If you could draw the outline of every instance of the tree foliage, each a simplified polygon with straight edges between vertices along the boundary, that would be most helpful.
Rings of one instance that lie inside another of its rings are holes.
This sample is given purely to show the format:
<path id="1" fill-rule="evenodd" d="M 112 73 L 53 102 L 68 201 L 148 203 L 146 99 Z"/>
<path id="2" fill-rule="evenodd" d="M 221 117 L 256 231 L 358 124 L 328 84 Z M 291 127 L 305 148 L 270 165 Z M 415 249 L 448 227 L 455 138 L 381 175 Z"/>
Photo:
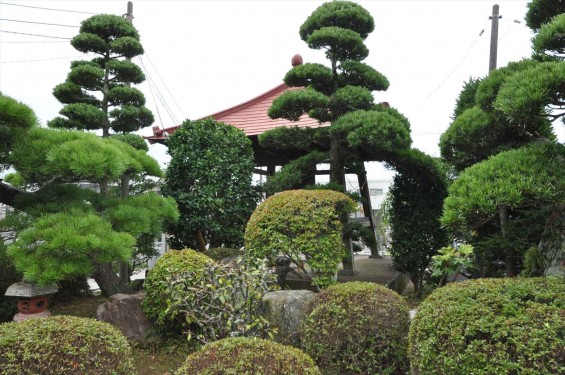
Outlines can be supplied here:
<path id="1" fill-rule="evenodd" d="M 245 225 L 255 207 L 258 197 L 252 185 L 253 153 L 250 141 L 241 130 L 226 124 L 210 119 L 196 121 L 185 121 L 179 129 L 168 139 L 168 152 L 172 158 L 166 173 L 163 189 L 164 194 L 175 199 L 178 204 L 181 215 L 178 224 L 169 228 L 171 246 L 176 248 L 191 247 L 204 251 L 206 243 L 218 248 L 222 244 L 228 247 L 238 247 L 242 245 Z"/>

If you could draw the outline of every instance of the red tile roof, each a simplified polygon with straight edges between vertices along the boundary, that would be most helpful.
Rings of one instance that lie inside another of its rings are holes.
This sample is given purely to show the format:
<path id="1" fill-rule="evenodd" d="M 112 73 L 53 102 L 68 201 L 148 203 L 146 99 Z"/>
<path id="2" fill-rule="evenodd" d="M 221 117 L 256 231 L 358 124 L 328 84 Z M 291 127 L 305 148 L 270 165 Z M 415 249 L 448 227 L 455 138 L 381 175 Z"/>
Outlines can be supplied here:
<path id="1" fill-rule="evenodd" d="M 284 83 L 255 98 L 233 107 L 202 118 L 210 117 L 236 127 L 244 131 L 247 136 L 253 136 L 278 127 L 290 127 L 294 126 L 305 127 L 315 127 L 328 126 L 330 123 L 320 123 L 304 114 L 299 120 L 294 122 L 284 119 L 271 119 L 268 115 L 268 110 L 274 99 L 286 91 L 298 89 L 296 88 L 287 86 Z M 155 126 L 153 128 L 154 136 L 145 137 L 151 143 L 163 141 L 168 137 L 163 132 L 171 134 L 180 126 L 176 126 L 164 129 Z"/>

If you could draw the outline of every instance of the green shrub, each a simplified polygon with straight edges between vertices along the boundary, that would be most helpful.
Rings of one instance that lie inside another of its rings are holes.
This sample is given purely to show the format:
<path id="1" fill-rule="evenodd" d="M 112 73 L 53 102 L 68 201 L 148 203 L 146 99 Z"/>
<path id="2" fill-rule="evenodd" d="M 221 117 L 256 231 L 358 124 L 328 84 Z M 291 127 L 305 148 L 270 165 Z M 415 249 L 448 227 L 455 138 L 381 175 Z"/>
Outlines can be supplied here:
<path id="1" fill-rule="evenodd" d="M 225 375 L 229 374 L 238 375 L 256 375 L 277 374 L 300 375 L 317 375 L 321 374 L 317 367 L 309 356 L 298 349 L 258 338 L 246 338 L 240 337 L 220 340 L 204 346 L 201 350 L 188 356 L 184 365 L 177 371 L 176 375 Z"/>
<path id="2" fill-rule="evenodd" d="M 408 307 L 402 298 L 391 290 L 377 284 L 365 282 L 350 282 L 332 286 L 320 292 L 305 308 L 301 326 L 301 348 L 314 359 L 324 374 L 404 374 L 408 368 L 407 343 L 409 324 Z"/>
<path id="3" fill-rule="evenodd" d="M 135 373 L 131 360 L 131 350 L 125 337 L 116 329 L 109 324 L 86 318 L 81 318 L 61 315 L 47 318 L 30 319 L 17 323 L 13 322 L 0 325 L 0 371 L 3 375 L 42 374 L 77 374 L 101 375 L 114 374 L 118 375 Z"/>
<path id="4" fill-rule="evenodd" d="M 182 287 L 184 289 L 187 299 L 194 295 L 189 289 L 200 284 L 206 275 L 204 270 L 206 266 L 215 262 L 205 255 L 190 249 L 183 250 L 174 250 L 166 252 L 157 262 L 151 271 L 147 275 L 144 285 L 146 296 L 143 302 L 143 306 L 144 310 L 149 317 L 156 320 L 157 324 L 164 328 L 167 327 L 173 329 L 182 328 L 186 328 L 186 321 L 183 315 L 178 310 L 170 308 L 170 302 L 173 292 L 178 293 L 178 289 Z M 176 285 L 171 285 L 171 280 L 176 277 L 181 276 L 188 271 L 192 276 L 189 278 L 184 278 L 182 286 Z"/>
<path id="5" fill-rule="evenodd" d="M 12 320 L 14 315 L 17 313 L 17 298 L 13 297 L 7 297 L 4 295 L 7 289 L 11 284 L 22 281 L 23 275 L 15 269 L 12 259 L 6 255 L 6 248 L 1 237 L 0 238 L 0 322 L 7 322 Z"/>
<path id="6" fill-rule="evenodd" d="M 206 255 L 217 262 L 220 262 L 225 259 L 243 255 L 244 251 L 239 249 L 231 248 L 221 247 L 219 248 L 210 248 L 202 253 Z"/>
<path id="7" fill-rule="evenodd" d="M 420 374 L 473 374 L 477 375 L 496 374 L 565 374 L 565 281 L 561 279 L 538 278 L 522 279 L 483 279 L 451 284 L 435 291 L 421 304 L 410 328 L 410 356 L 412 367 Z"/>
<path id="8" fill-rule="evenodd" d="M 300 269 L 305 269 L 301 257 L 303 255 L 312 269 L 317 271 L 312 280 L 313 284 L 323 287 L 330 285 L 339 263 L 346 256 L 342 242 L 343 221 L 347 219 L 347 214 L 356 207 L 355 203 L 343 193 L 327 190 L 292 190 L 282 192 L 268 198 L 255 210 L 248 223 L 245 234 L 245 246 L 251 260 L 267 258 L 272 261 L 279 255 L 285 255 Z"/>
<path id="9" fill-rule="evenodd" d="M 191 325 L 191 331 L 190 335 L 195 334 L 196 338 L 206 343 L 231 336 L 253 336 L 264 337 L 272 333 L 268 322 L 261 314 L 261 299 L 275 283 L 275 276 L 265 268 L 249 268 L 240 257 L 235 260 L 227 264 L 208 263 L 203 266 L 203 276 L 197 276 L 191 271 L 176 274 L 170 277 L 169 306 L 170 311 L 182 311 L 187 323 Z M 194 284 L 189 281 L 197 278 L 200 284 Z M 187 293 L 187 286 L 191 286 L 190 293 Z"/>

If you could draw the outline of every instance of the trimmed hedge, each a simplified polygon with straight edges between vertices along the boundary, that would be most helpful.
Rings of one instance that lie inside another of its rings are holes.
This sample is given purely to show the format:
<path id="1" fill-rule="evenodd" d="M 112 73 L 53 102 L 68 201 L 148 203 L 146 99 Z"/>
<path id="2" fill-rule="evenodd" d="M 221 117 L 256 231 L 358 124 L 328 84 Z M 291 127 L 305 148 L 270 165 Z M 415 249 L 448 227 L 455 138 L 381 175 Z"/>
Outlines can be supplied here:
<path id="1" fill-rule="evenodd" d="M 272 261 L 279 255 L 286 255 L 294 264 L 302 266 L 301 255 L 305 256 L 309 266 L 317 273 L 313 276 L 312 283 L 321 287 L 327 286 L 333 283 L 333 279 L 339 263 L 346 255 L 342 240 L 343 218 L 356 207 L 355 203 L 343 193 L 329 190 L 291 190 L 275 194 L 260 204 L 251 217 L 247 225 L 245 235 L 245 246 L 251 262 L 267 258 Z"/>
<path id="2" fill-rule="evenodd" d="M 86 318 L 81 318 L 61 315 L 45 318 L 29 319 L 18 323 L 14 322 L 0 325 L 0 373 L 4 375 L 41 374 L 58 374 L 62 375 L 73 374 L 105 375 L 110 374 L 123 375 L 135 374 L 131 359 L 131 349 L 125 337 L 115 328 L 109 324 Z"/>
<path id="3" fill-rule="evenodd" d="M 300 375 L 321 375 L 313 360 L 306 354 L 298 349 L 271 341 L 255 338 L 236 337 L 220 340 L 204 346 L 201 350 L 188 356 L 185 363 L 175 374 L 180 375 L 224 375 L 228 374 L 241 375 L 256 375 L 277 374 Z"/>
<path id="4" fill-rule="evenodd" d="M 332 286 L 322 291 L 306 306 L 304 316 L 301 323 L 301 348 L 314 359 L 324 374 L 405 374 L 408 369 L 408 360 L 407 356 L 409 321 L 408 307 L 403 299 L 393 291 L 378 284 L 365 282 L 349 282 Z"/>
<path id="5" fill-rule="evenodd" d="M 179 328 L 186 328 L 186 323 L 184 317 L 175 309 L 170 307 L 168 301 L 172 300 L 172 294 L 176 292 L 179 288 L 174 288 L 170 283 L 173 278 L 183 279 L 184 287 L 189 298 L 191 294 L 189 288 L 200 283 L 205 278 L 204 271 L 207 265 L 215 263 L 212 259 L 203 254 L 191 249 L 185 249 L 183 250 L 172 250 L 165 253 L 157 262 L 146 278 L 144 284 L 144 288 L 146 296 L 143 302 L 143 307 L 148 317 L 155 319 L 160 326 L 174 329 Z M 188 279 L 182 277 L 186 273 L 190 273 L 192 278 Z"/>
<path id="6" fill-rule="evenodd" d="M 481 279 L 451 284 L 435 291 L 421 304 L 410 328 L 410 355 L 412 367 L 420 374 L 472 374 L 476 375 L 497 374 L 519 374 L 524 375 L 565 374 L 565 280 L 556 278 Z"/>

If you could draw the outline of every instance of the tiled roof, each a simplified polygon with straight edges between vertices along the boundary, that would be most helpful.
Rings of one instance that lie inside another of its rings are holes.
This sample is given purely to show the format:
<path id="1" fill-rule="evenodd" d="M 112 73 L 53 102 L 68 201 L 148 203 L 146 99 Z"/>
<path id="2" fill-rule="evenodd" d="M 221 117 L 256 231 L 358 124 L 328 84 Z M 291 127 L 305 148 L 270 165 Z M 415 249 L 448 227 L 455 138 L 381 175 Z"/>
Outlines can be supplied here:
<path id="1" fill-rule="evenodd" d="M 313 127 L 328 126 L 329 122 L 321 124 L 316 120 L 304 115 L 297 121 L 291 121 L 283 119 L 271 119 L 268 115 L 268 110 L 274 99 L 286 91 L 298 89 L 296 88 L 287 86 L 284 83 L 255 98 L 233 107 L 202 118 L 210 117 L 236 127 L 244 131 L 247 136 L 252 136 L 260 134 L 268 130 L 283 126 L 288 127 L 296 126 L 303 127 Z M 163 141 L 167 138 L 164 132 L 171 134 L 180 126 L 178 126 L 162 129 L 153 126 L 154 136 L 145 137 L 151 143 Z"/>

